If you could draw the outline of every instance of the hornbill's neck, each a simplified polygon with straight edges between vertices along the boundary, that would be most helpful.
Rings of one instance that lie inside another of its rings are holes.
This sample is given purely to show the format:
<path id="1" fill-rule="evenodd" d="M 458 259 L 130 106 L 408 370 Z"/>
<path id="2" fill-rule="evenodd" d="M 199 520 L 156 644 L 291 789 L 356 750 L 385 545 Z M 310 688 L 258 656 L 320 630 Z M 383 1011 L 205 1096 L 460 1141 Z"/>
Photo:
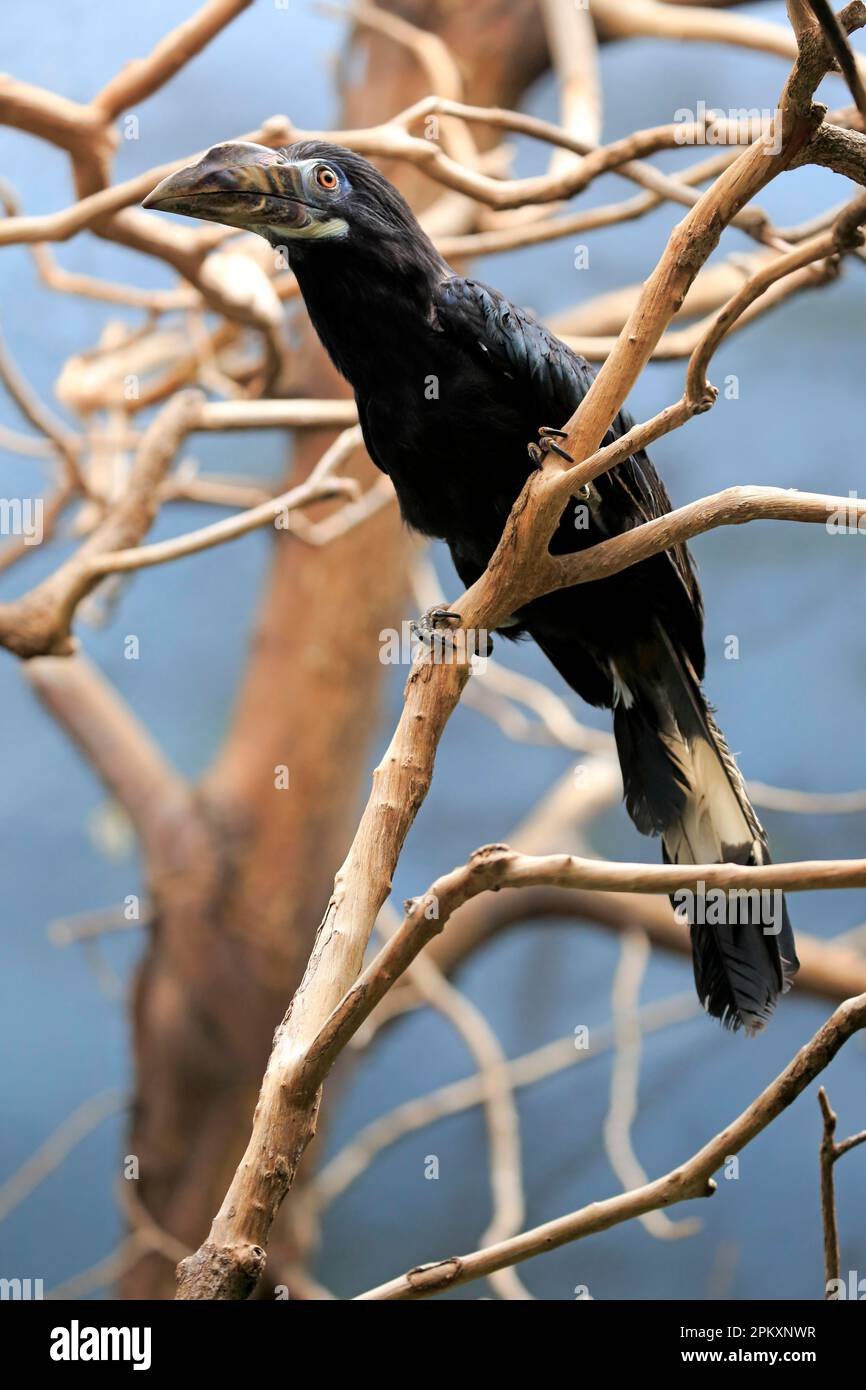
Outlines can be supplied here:
<path id="1" fill-rule="evenodd" d="M 404 372 L 418 353 L 422 356 L 431 331 L 431 312 L 436 286 L 452 272 L 420 230 L 418 239 L 411 241 L 384 238 L 376 245 L 351 246 L 347 240 L 289 251 L 290 260 L 314 328 L 338 370 L 358 393 L 365 394 L 386 379 L 389 372 Z"/>

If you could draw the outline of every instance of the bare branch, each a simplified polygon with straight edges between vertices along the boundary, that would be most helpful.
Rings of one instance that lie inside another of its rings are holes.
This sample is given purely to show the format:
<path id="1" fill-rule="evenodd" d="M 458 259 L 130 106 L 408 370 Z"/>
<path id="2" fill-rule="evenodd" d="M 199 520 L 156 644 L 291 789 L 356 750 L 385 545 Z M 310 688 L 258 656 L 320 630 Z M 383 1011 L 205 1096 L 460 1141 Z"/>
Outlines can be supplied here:
<path id="1" fill-rule="evenodd" d="M 0 379 L 23 415 L 56 449 L 64 463 L 68 482 L 81 486 L 81 481 L 78 465 L 81 442 L 74 432 L 69 429 L 37 397 L 21 374 L 4 344 L 0 340 Z"/>
<path id="2" fill-rule="evenodd" d="M 35 1188 L 58 1169 L 75 1146 L 81 1142 L 109 1117 L 121 1110 L 127 1102 L 127 1096 L 121 1091 L 107 1091 L 90 1098 L 77 1107 L 54 1131 L 33 1155 L 0 1185 L 0 1223 L 31 1194 Z"/>
<path id="3" fill-rule="evenodd" d="M 729 1157 L 740 1152 L 800 1095 L 854 1033 L 866 1026 L 866 994 L 844 1002 L 782 1072 L 730 1125 L 690 1158 L 657 1180 L 630 1192 L 600 1201 L 486 1249 L 420 1266 L 398 1278 L 358 1296 L 359 1300 L 412 1300 L 427 1297 L 624 1222 L 687 1200 L 712 1196 L 717 1188 L 712 1176 Z"/>
<path id="4" fill-rule="evenodd" d="M 42 703 L 81 751 L 133 823 L 147 853 L 152 856 L 155 873 L 167 872 L 194 852 L 200 836 L 200 819 L 195 809 L 192 793 L 185 780 L 170 766 L 145 729 L 98 670 L 80 653 L 70 657 L 38 656 L 24 664 L 23 673 Z"/>
<path id="5" fill-rule="evenodd" d="M 498 1039 L 480 1010 L 450 984 L 434 962 L 421 955 L 409 967 L 409 978 L 422 999 L 451 1023 L 463 1039 L 477 1065 L 488 1134 L 493 1214 L 481 1238 L 483 1245 L 517 1232 L 525 1216 L 519 1119 L 508 1074 L 506 1059 Z M 506 1299 L 524 1299 L 529 1297 L 515 1275 L 508 1273 L 492 1275 L 492 1287 Z"/>
<path id="6" fill-rule="evenodd" d="M 839 1143 L 835 1139 L 837 1116 L 831 1106 L 823 1085 L 817 1093 L 823 1119 L 823 1132 L 819 1152 L 822 1218 L 824 1237 L 825 1273 L 825 1299 L 832 1300 L 838 1297 L 838 1286 L 841 1280 L 839 1240 L 835 1198 L 834 1165 L 843 1155 L 866 1141 L 866 1130 Z"/>
<path id="7" fill-rule="evenodd" d="M 140 104 L 165 84 L 239 14 L 249 6 L 252 0 L 208 0 L 199 11 L 163 37 L 147 58 L 130 61 L 92 100 L 92 105 L 107 122 L 115 119 L 126 109 Z"/>
<path id="8" fill-rule="evenodd" d="M 318 501 L 348 496 L 357 500 L 359 486 L 354 479 L 335 477 L 334 472 L 361 444 L 360 427 L 353 426 L 343 432 L 323 456 L 319 464 L 302 483 L 277 496 L 259 503 L 236 515 L 189 533 L 159 543 L 110 552 L 96 557 L 90 566 L 93 574 L 106 574 L 134 570 L 164 563 L 223 544 L 268 524 L 281 523 L 282 529 L 289 530 L 288 520 L 292 511 Z"/>
<path id="9" fill-rule="evenodd" d="M 825 38 L 851 91 L 861 117 L 866 121 L 866 90 L 863 83 L 863 73 L 858 66 L 858 60 L 851 48 L 845 31 L 827 0 L 807 0 L 824 33 Z"/>
<path id="10" fill-rule="evenodd" d="M 642 1034 L 638 1010 L 640 989 L 650 957 L 650 946 L 645 933 L 633 929 L 623 934 L 619 959 L 612 989 L 612 1014 L 615 1033 L 615 1052 L 611 1074 L 609 1107 L 603 1129 L 605 1148 L 613 1170 L 626 1191 L 645 1185 L 648 1178 L 633 1148 L 631 1130 L 637 1113 Z M 655 1210 L 644 1214 L 639 1219 L 646 1230 L 658 1239 L 669 1240 L 688 1238 L 700 1229 L 701 1223 L 693 1218 L 673 1223 L 664 1212 Z"/>
<path id="11" fill-rule="evenodd" d="M 542 10 L 553 66 L 559 85 L 561 125 L 574 136 L 591 144 L 597 143 L 602 132 L 601 91 L 595 30 L 589 7 L 571 4 L 569 0 L 542 0 Z M 568 164 L 569 160 L 561 156 L 550 165 L 550 172 L 555 173 Z"/>
<path id="12" fill-rule="evenodd" d="M 319 1211 L 340 1195 L 361 1175 L 380 1152 L 406 1135 L 427 1127 L 437 1121 L 481 1104 L 485 1094 L 484 1078 L 477 1074 L 440 1087 L 426 1095 L 411 1099 L 365 1126 L 348 1144 L 321 1167 L 303 1197 Z M 575 1065 L 595 1059 L 614 1047 L 615 1037 L 613 1026 L 603 1025 L 593 1029 L 589 1050 L 577 1050 L 573 1033 L 501 1065 L 512 1088 L 517 1089 L 529 1086 Z M 693 1020 L 700 1010 L 693 993 L 676 995 L 644 1006 L 637 1016 L 643 1034 L 648 1035 L 676 1023 Z"/>
<path id="13" fill-rule="evenodd" d="M 175 395 L 143 435 L 126 489 L 78 551 L 34 590 L 0 607 L 0 644 L 21 657 L 69 653 L 73 648 L 69 634 L 76 607 L 108 573 L 160 563 L 222 543 L 275 519 L 285 510 L 328 497 L 357 493 L 351 480 L 330 477 L 333 469 L 358 442 L 353 427 L 305 483 L 285 494 L 197 532 L 141 550 L 138 544 L 156 517 L 163 494 L 162 484 L 184 438 L 195 429 L 263 428 L 289 424 L 316 425 L 343 418 L 353 419 L 356 413 L 351 403 L 284 401 L 205 403 L 198 392 L 188 391 Z"/>
<path id="14" fill-rule="evenodd" d="M 797 38 L 802 38 L 810 26 L 793 22 L 797 37 L 781 25 L 741 15 L 712 14 L 707 7 L 694 4 L 683 5 L 675 11 L 657 0 L 592 0 L 593 11 L 607 35 L 621 37 L 643 35 L 662 38 L 713 43 L 726 43 L 791 59 L 797 56 Z M 806 0 L 793 0 L 794 5 L 802 12 Z"/>

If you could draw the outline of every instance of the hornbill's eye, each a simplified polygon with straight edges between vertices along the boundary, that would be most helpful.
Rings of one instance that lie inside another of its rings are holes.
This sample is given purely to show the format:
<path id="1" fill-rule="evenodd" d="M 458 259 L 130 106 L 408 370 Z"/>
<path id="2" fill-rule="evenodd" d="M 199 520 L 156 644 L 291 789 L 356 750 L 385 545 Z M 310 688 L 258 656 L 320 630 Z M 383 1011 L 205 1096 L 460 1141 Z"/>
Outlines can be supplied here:
<path id="1" fill-rule="evenodd" d="M 331 192 L 338 188 L 339 184 L 339 178 L 333 169 L 326 165 L 319 165 L 315 172 L 315 178 L 319 187 L 326 191 Z"/>

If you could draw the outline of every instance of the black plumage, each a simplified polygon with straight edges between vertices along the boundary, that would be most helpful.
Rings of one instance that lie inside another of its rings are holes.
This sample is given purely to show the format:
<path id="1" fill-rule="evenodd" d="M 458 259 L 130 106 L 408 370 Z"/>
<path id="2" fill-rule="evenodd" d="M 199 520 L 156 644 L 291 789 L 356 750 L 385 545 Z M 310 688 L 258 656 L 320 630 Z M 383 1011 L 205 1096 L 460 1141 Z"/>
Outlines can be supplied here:
<path id="1" fill-rule="evenodd" d="M 376 465 L 391 477 L 407 524 L 447 543 L 462 582 L 469 586 L 486 567 L 532 464 L 526 450 L 542 426 L 560 427 L 572 414 L 594 379 L 591 367 L 536 320 L 487 285 L 452 273 L 397 190 L 367 161 L 340 146 L 307 141 L 276 152 L 250 145 L 218 146 L 199 164 L 163 182 L 146 203 L 249 228 L 287 251 L 313 325 L 334 363 L 354 388 L 365 443 Z M 531 635 L 569 685 L 590 704 L 612 709 L 628 812 L 642 833 L 661 835 L 665 860 L 676 863 L 768 863 L 767 843 L 736 766 L 701 691 L 704 666 L 701 595 L 688 551 L 680 545 L 605 580 L 552 593 L 527 604 L 504 630 L 507 636 Z M 709 1012 L 733 1028 L 762 1026 L 797 969 L 793 935 L 783 903 L 768 933 L 760 920 L 707 924 L 698 910 L 690 914 L 696 987 Z M 647 455 L 641 451 L 600 478 L 565 510 L 550 547 L 556 553 L 573 553 L 667 512 L 671 502 Z M 633 422 L 621 411 L 604 441 L 620 437 Z"/>

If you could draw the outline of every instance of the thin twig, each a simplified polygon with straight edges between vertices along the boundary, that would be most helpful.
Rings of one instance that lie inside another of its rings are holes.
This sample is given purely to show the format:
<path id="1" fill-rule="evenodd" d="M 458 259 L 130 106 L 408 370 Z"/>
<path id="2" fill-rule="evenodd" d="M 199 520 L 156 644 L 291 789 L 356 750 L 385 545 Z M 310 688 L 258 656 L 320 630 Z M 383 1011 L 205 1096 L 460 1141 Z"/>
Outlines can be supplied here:
<path id="1" fill-rule="evenodd" d="M 0 1223 L 14 1210 L 44 1181 L 59 1168 L 74 1147 L 84 1140 L 107 1118 L 120 1112 L 127 1103 L 126 1093 L 119 1091 L 106 1091 L 85 1101 L 62 1122 L 34 1154 L 0 1185 Z"/>
<path id="2" fill-rule="evenodd" d="M 823 1130 L 819 1153 L 822 1220 L 824 1237 L 825 1299 L 834 1301 L 839 1295 L 838 1290 L 841 1279 L 840 1251 L 835 1198 L 834 1165 L 843 1155 L 866 1141 L 866 1130 L 838 1143 L 835 1139 L 837 1116 L 830 1104 L 825 1088 L 821 1086 L 818 1092 L 818 1099 L 823 1119 Z"/>
<path id="3" fill-rule="evenodd" d="M 604 1144 L 611 1165 L 626 1191 L 645 1185 L 649 1179 L 634 1150 L 631 1133 L 638 1106 L 642 1033 L 638 1010 L 640 989 L 650 958 L 650 947 L 646 934 L 639 930 L 631 930 L 623 934 L 612 990 L 612 1014 L 616 1043 L 611 1075 L 609 1108 L 603 1127 Z M 667 1240 L 686 1238 L 696 1233 L 701 1227 L 700 1221 L 692 1219 L 674 1222 L 663 1211 L 650 1211 L 638 1218 L 645 1229 L 656 1238 Z"/>
<path id="4" fill-rule="evenodd" d="M 405 1274 L 358 1296 L 360 1300 L 417 1300 L 456 1287 L 495 1270 L 551 1250 L 650 1212 L 666 1208 L 678 1202 L 713 1196 L 716 1186 L 712 1176 L 730 1156 L 737 1154 L 782 1113 L 827 1065 L 850 1037 L 866 1025 L 866 994 L 843 1003 L 770 1085 L 740 1115 L 693 1156 L 659 1178 L 631 1192 L 602 1200 L 489 1248 L 415 1267 Z"/>

